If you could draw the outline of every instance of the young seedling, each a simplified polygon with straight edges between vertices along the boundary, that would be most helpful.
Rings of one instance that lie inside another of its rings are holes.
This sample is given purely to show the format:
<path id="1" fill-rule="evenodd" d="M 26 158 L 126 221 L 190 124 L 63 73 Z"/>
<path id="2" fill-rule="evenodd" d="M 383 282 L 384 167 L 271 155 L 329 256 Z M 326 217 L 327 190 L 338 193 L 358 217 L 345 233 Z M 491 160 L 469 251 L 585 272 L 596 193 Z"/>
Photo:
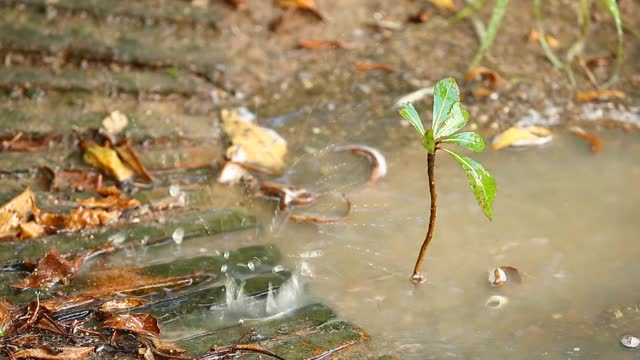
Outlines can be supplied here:
<path id="1" fill-rule="evenodd" d="M 466 125 L 468 118 L 468 113 L 463 107 L 460 101 L 460 92 L 454 78 L 447 78 L 438 82 L 434 88 L 433 120 L 431 129 L 425 130 L 421 120 L 413 105 L 408 102 L 400 111 L 401 116 L 411 123 L 422 138 L 422 145 L 427 152 L 427 169 L 431 202 L 428 231 L 419 253 L 411 279 L 416 284 L 424 282 L 425 278 L 421 271 L 426 250 L 434 234 L 436 215 L 436 200 L 435 177 L 434 172 L 436 152 L 441 149 L 452 156 L 460 165 L 466 173 L 471 187 L 478 203 L 489 220 L 492 220 L 492 206 L 496 193 L 496 184 L 493 176 L 478 163 L 470 158 L 449 149 L 442 147 L 447 144 L 453 144 L 461 146 L 476 152 L 483 152 L 485 144 L 481 136 L 474 132 L 455 133 Z"/>

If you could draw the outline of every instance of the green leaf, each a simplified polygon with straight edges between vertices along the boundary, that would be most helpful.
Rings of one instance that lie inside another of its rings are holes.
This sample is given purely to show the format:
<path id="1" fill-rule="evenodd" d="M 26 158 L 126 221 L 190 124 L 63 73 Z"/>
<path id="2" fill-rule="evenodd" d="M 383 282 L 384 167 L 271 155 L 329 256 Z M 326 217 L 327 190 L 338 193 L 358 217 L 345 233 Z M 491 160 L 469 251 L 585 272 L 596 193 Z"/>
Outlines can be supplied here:
<path id="1" fill-rule="evenodd" d="M 433 135 L 433 129 L 429 129 L 424 135 L 422 140 L 422 144 L 425 149 L 431 154 L 435 153 L 435 141 Z"/>
<path id="2" fill-rule="evenodd" d="M 449 115 L 454 105 L 460 101 L 460 91 L 457 84 L 453 78 L 445 78 L 437 83 L 434 88 L 434 94 L 433 117 L 432 126 L 435 135 L 435 139 L 438 140 L 438 135 L 440 132 L 440 127 L 442 126 Z"/>
<path id="3" fill-rule="evenodd" d="M 468 157 L 447 149 L 442 149 L 450 154 L 461 166 L 464 170 L 469 178 L 469 182 L 478 203 L 489 220 L 492 220 L 492 204 L 495 198 L 496 192 L 496 184 L 493 176 L 478 163 L 472 159 Z"/>
<path id="4" fill-rule="evenodd" d="M 459 145 L 471 150 L 475 152 L 482 152 L 485 147 L 485 143 L 482 137 L 478 134 L 474 132 L 464 132 L 453 135 L 441 140 L 442 143 L 449 143 Z"/>
<path id="5" fill-rule="evenodd" d="M 412 124 L 416 130 L 420 133 L 421 137 L 425 135 L 425 130 L 419 115 L 411 103 L 406 103 L 403 108 L 399 111 L 400 115 Z"/>
<path id="6" fill-rule="evenodd" d="M 449 113 L 439 128 L 435 130 L 434 139 L 440 139 L 446 137 L 453 134 L 462 128 L 467 123 L 469 115 L 467 111 L 463 107 L 460 102 L 453 103 L 453 105 Z"/>

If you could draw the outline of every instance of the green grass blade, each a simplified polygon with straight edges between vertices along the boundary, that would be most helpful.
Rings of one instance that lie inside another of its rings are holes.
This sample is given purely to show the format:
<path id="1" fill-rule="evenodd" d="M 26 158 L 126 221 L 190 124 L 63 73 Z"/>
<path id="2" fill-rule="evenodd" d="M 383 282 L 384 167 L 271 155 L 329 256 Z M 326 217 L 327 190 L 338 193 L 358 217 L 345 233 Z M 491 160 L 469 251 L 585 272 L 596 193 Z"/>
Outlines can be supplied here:
<path id="1" fill-rule="evenodd" d="M 509 0 L 496 0 L 494 8 L 488 24 L 486 32 L 481 43 L 480 47 L 476 53 L 471 63 L 470 68 L 475 68 L 480 62 L 484 56 L 485 52 L 491 45 L 500 26 L 508 4 Z"/>
<path id="2" fill-rule="evenodd" d="M 553 53 L 550 48 L 546 39 L 546 35 L 543 29 L 542 25 L 541 4 L 541 0 L 534 0 L 534 14 L 538 32 L 539 34 L 539 42 L 546 56 L 549 60 L 556 68 L 561 69 L 565 66 Z"/>
<path id="3" fill-rule="evenodd" d="M 470 17 L 478 11 L 484 4 L 487 0 L 476 0 L 471 3 L 463 8 L 463 9 L 459 11 L 450 19 L 450 23 L 455 23 Z"/>
<path id="4" fill-rule="evenodd" d="M 623 52 L 623 28 L 620 14 L 617 2 L 616 0 L 600 0 L 601 3 L 606 10 L 610 13 L 614 20 L 615 25 L 617 34 L 617 54 L 616 65 L 609 81 L 602 86 L 607 87 L 617 80 L 620 72 L 622 62 Z"/>

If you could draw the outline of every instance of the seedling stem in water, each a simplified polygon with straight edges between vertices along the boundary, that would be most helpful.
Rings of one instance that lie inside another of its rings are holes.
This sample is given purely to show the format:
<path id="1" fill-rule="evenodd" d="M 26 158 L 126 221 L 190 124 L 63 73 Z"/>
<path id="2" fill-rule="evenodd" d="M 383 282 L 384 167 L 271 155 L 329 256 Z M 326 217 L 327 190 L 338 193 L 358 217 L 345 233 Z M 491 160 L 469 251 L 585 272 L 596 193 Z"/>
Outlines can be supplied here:
<path id="1" fill-rule="evenodd" d="M 418 284 L 425 281 L 422 269 L 425 253 L 434 233 L 437 208 L 437 193 L 435 187 L 435 160 L 437 150 L 444 150 L 456 160 L 468 176 L 469 182 L 478 203 L 488 219 L 492 219 L 492 206 L 496 193 L 496 184 L 493 176 L 478 163 L 471 158 L 441 146 L 448 144 L 455 144 L 476 152 L 484 151 L 485 144 L 481 136 L 474 132 L 468 132 L 456 133 L 468 122 L 468 113 L 461 104 L 459 88 L 453 78 L 447 78 L 438 82 L 434 88 L 434 101 L 432 127 L 426 131 L 418 114 L 413 105 L 407 102 L 400 111 L 401 116 L 412 124 L 421 137 L 423 146 L 427 153 L 427 170 L 431 203 L 428 229 L 417 259 L 411 279 L 414 283 Z"/>

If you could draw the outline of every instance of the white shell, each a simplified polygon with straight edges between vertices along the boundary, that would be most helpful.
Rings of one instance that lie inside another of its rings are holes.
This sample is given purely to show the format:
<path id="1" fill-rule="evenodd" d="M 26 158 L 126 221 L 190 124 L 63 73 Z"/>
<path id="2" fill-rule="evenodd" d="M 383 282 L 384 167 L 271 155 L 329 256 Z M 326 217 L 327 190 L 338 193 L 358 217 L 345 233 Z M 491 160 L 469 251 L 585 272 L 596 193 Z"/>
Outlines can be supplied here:
<path id="1" fill-rule="evenodd" d="M 494 295 L 490 297 L 489 297 L 486 302 L 486 306 L 490 308 L 496 309 L 500 308 L 504 306 L 508 303 L 508 298 L 498 295 Z"/>
<path id="2" fill-rule="evenodd" d="M 500 286 L 504 284 L 507 280 L 507 276 L 504 270 L 500 268 L 494 268 L 488 272 L 488 279 L 492 286 Z"/>
<path id="3" fill-rule="evenodd" d="M 630 335 L 625 335 L 621 337 L 620 342 L 626 347 L 631 348 L 635 348 L 639 346 L 640 344 L 640 339 L 634 336 Z"/>

